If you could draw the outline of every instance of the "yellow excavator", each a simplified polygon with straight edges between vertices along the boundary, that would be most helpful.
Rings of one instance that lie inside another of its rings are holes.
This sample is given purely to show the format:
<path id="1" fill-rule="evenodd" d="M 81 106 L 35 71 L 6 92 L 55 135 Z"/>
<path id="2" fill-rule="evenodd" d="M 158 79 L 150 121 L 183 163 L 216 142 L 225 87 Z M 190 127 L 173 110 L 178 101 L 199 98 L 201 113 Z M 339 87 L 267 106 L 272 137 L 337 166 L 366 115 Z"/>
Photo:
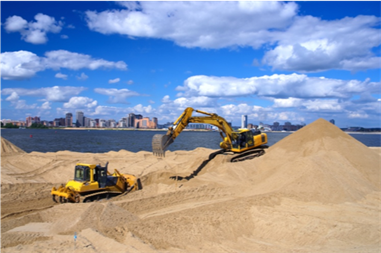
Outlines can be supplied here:
<path id="1" fill-rule="evenodd" d="M 54 202 L 58 202 L 56 198 L 57 196 L 60 203 L 72 202 L 71 203 L 89 202 L 106 198 L 108 199 L 115 196 L 129 193 L 129 192 L 142 189 L 141 181 L 133 175 L 125 174 L 121 174 L 116 168 L 112 174 L 107 169 L 108 161 L 105 166 L 97 165 L 93 164 L 77 163 L 75 167 L 74 179 L 66 183 L 66 186 L 62 185 L 57 189 L 53 186 L 51 193 Z"/>
<path id="2" fill-rule="evenodd" d="M 217 127 L 223 140 L 220 144 L 221 150 L 220 150 L 210 155 L 214 157 L 216 154 L 233 153 L 230 160 L 232 162 L 236 162 L 254 158 L 264 154 L 264 149 L 268 147 L 266 144 L 267 142 L 267 135 L 259 131 L 255 131 L 248 129 L 240 129 L 237 131 L 233 131 L 232 127 L 227 123 L 225 119 L 213 113 L 209 113 L 188 107 L 184 111 L 176 121 L 169 127 L 167 132 L 165 135 L 159 134 L 154 135 L 152 141 L 152 147 L 154 155 L 159 156 L 165 156 L 165 150 L 190 123 L 206 123 Z M 198 113 L 206 115 L 207 116 L 191 116 L 194 111 Z"/>

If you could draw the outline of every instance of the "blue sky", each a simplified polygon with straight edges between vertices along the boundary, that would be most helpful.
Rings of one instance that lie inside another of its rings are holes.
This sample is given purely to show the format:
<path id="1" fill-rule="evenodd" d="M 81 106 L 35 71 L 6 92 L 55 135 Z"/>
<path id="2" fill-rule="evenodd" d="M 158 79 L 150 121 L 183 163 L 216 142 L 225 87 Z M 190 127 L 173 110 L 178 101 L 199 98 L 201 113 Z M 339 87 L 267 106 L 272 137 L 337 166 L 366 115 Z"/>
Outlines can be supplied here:
<path id="1" fill-rule="evenodd" d="M 119 120 L 131 113 L 158 118 L 160 124 L 175 120 L 187 106 L 217 114 L 239 126 L 241 115 L 248 114 L 248 122 L 256 125 L 260 122 L 271 124 L 275 121 L 308 124 L 319 118 L 334 119 L 339 127 L 357 126 L 381 127 L 381 87 L 380 80 L 381 58 L 381 2 L 141 2 L 27 2 L 15 2 L 1 1 L 1 119 L 25 120 L 27 116 L 39 116 L 43 121 L 63 117 L 68 112 L 83 111 L 86 117 Z"/>

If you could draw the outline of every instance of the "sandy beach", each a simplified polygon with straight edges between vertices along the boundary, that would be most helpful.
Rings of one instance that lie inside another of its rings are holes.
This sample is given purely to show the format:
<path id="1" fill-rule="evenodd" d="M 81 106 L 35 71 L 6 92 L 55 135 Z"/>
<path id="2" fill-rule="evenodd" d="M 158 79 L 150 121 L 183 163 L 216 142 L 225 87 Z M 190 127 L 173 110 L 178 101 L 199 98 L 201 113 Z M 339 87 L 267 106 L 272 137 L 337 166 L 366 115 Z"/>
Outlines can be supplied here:
<path id="1" fill-rule="evenodd" d="M 135 153 L 124 150 L 105 153 L 85 153 L 64 151 L 47 153 L 34 152 L 26 153 L 5 139 L 1 138 L 1 252 L 208 252 L 381 252 L 381 148 L 368 147 L 325 120 L 319 119 L 283 139 L 269 148 L 262 157 L 235 163 L 227 162 L 228 155 L 218 155 L 197 173 L 194 173 L 214 150 L 201 148 L 190 151 L 167 151 L 164 159 L 143 151 Z M 104 165 L 108 161 L 111 172 L 116 168 L 122 173 L 133 174 L 141 179 L 143 186 L 142 190 L 99 202 L 74 204 L 70 203 L 58 204 L 53 202 L 50 193 L 51 188 L 67 182 L 73 178 L 75 164 L 79 162 Z"/>

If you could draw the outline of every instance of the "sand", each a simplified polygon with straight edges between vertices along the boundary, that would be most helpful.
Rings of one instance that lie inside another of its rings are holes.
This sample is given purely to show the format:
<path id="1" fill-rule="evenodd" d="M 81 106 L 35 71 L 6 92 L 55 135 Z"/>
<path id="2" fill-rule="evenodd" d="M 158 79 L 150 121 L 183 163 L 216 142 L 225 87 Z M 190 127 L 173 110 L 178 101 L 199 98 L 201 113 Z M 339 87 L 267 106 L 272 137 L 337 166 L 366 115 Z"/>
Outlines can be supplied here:
<path id="1" fill-rule="evenodd" d="M 3 252 L 227 252 L 381 252 L 381 149 L 367 147 L 325 120 L 319 119 L 285 138 L 268 149 L 265 155 L 251 160 L 234 163 L 227 163 L 229 155 L 218 155 L 199 171 L 198 169 L 214 150 L 203 148 L 187 151 L 167 152 L 164 159 L 143 151 L 136 153 L 124 151 L 97 154 L 62 151 L 54 153 L 24 152 L 3 138 L 1 142 L 1 243 Z M 51 200 L 50 189 L 72 178 L 75 162 L 104 164 L 108 161 L 110 170 L 117 168 L 120 172 L 134 174 L 142 179 L 143 190 L 99 202 L 75 204 L 56 204 Z M 74 243 L 75 232 L 78 238 Z"/>

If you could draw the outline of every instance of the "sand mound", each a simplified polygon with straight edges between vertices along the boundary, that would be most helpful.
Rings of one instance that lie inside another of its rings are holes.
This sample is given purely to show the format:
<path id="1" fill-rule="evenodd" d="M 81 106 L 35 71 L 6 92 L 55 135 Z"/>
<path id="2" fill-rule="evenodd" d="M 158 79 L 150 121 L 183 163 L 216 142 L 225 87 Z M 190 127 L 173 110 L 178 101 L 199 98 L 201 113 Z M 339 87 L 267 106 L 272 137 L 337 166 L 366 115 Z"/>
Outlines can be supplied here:
<path id="1" fill-rule="evenodd" d="M 373 252 L 379 252 L 381 237 L 379 213 L 381 213 L 380 150 L 368 148 L 327 121 L 320 119 L 290 135 L 268 149 L 263 157 L 236 163 L 228 163 L 226 155 L 217 155 L 212 161 L 207 158 L 215 150 L 200 148 L 190 151 L 179 151 L 167 152 L 165 158 L 154 157 L 150 152 L 133 153 L 124 150 L 99 154 L 62 151 L 55 153 L 32 153 L 2 157 L 2 251 L 7 252 L 64 252 L 72 250 L 74 232 L 78 233 L 77 248 L 79 252 L 106 252 L 115 251 L 148 252 L 157 250 L 168 252 Z M 66 181 L 72 178 L 74 165 L 78 162 L 102 164 L 109 160 L 109 169 L 136 175 L 142 179 L 143 190 L 99 202 L 75 204 L 51 204 L 49 192 L 53 183 Z"/>
<path id="2" fill-rule="evenodd" d="M 372 191 L 380 191 L 380 171 L 381 165 L 379 156 L 374 152 L 370 152 L 369 148 L 323 119 L 320 119 L 283 139 L 268 150 L 266 155 L 254 161 L 258 169 L 253 175 L 254 183 L 259 185 L 256 189 L 263 193 L 278 191 L 300 198 L 311 201 L 334 202 L 359 200 Z"/>
<path id="3" fill-rule="evenodd" d="M 1 138 L 1 152 L 2 156 L 4 154 L 23 153 L 25 153 L 25 151 L 24 151 L 4 138 L 2 136 Z"/>

